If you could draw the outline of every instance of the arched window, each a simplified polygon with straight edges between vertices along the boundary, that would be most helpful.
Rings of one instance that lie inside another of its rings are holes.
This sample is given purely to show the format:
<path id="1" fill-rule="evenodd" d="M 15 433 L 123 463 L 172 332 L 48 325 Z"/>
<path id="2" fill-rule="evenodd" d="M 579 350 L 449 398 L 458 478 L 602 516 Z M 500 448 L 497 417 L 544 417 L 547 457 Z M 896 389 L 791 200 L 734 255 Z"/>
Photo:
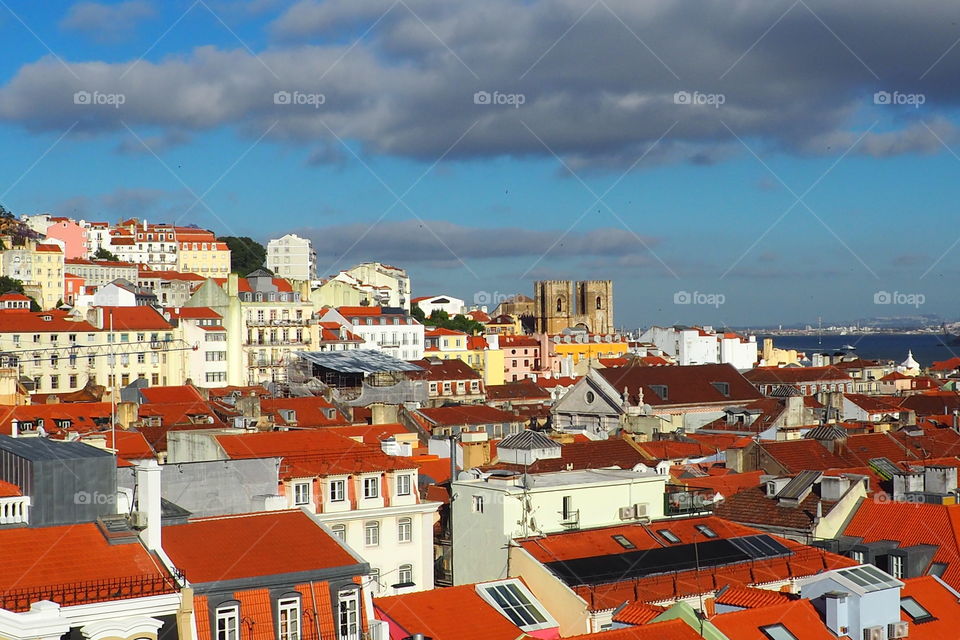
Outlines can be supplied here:
<path id="1" fill-rule="evenodd" d="M 412 542 L 412 518 L 401 518 L 398 522 L 398 542 Z"/>
<path id="2" fill-rule="evenodd" d="M 602 309 L 602 300 L 601 296 L 597 296 L 596 299 L 596 309 Z"/>
<path id="3" fill-rule="evenodd" d="M 563 310 L 563 299 L 559 297 L 557 298 L 556 307 L 556 311 L 558 312 L 562 312 Z"/>

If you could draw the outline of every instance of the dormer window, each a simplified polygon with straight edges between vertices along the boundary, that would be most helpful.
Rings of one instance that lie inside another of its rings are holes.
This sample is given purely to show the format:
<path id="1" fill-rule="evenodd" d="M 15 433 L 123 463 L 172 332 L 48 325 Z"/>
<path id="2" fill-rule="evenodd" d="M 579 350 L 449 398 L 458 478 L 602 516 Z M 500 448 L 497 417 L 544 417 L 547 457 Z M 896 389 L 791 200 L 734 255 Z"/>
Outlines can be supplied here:
<path id="1" fill-rule="evenodd" d="M 725 397 L 729 397 L 729 383 L 725 382 L 711 382 L 710 384 L 720 393 Z"/>
<path id="2" fill-rule="evenodd" d="M 668 400 L 668 389 L 667 385 L 650 385 L 651 390 L 658 395 L 660 399 L 664 401 Z"/>
<path id="3" fill-rule="evenodd" d="M 277 603 L 278 617 L 278 632 L 277 636 L 278 640 L 300 640 L 300 597 L 281 598 Z"/>

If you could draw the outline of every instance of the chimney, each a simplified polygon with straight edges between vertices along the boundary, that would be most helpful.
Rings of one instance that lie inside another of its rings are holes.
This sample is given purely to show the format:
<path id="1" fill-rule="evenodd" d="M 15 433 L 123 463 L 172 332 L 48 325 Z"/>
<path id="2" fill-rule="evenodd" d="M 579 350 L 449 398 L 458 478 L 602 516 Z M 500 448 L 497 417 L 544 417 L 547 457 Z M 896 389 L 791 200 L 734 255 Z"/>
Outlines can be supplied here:
<path id="1" fill-rule="evenodd" d="M 911 410 L 904 411 L 899 411 L 899 422 L 900 426 L 916 426 L 916 415 L 915 411 Z"/>
<path id="2" fill-rule="evenodd" d="M 121 402 L 116 405 L 116 419 L 118 424 L 124 429 L 130 429 L 138 419 L 138 404 L 133 402 Z"/>
<path id="3" fill-rule="evenodd" d="M 850 487 L 851 483 L 849 478 L 845 476 L 823 476 L 820 481 L 820 496 L 822 500 L 830 502 L 836 502 L 843 496 Z"/>
<path id="4" fill-rule="evenodd" d="M 924 468 L 923 483 L 923 492 L 933 494 L 944 495 L 954 491 L 957 487 L 957 471 L 956 467 L 948 466 L 929 466 Z"/>
<path id="5" fill-rule="evenodd" d="M 831 632 L 838 636 L 843 636 L 848 633 L 849 621 L 849 594 L 835 591 L 824 594 L 824 605 L 825 621 L 826 625 Z"/>
<path id="6" fill-rule="evenodd" d="M 237 273 L 232 273 L 228 275 L 227 284 L 227 295 L 231 297 L 237 297 L 239 293 L 239 277 Z"/>
<path id="7" fill-rule="evenodd" d="M 904 501 L 907 494 L 924 492 L 924 474 L 917 472 L 901 472 L 893 475 L 893 499 L 898 502 Z"/>
<path id="8" fill-rule="evenodd" d="M 381 403 L 370 404 L 372 420 L 370 424 L 375 425 L 390 424 L 398 422 L 398 405 L 393 405 Z"/>
<path id="9" fill-rule="evenodd" d="M 731 448 L 726 450 L 725 454 L 726 466 L 736 473 L 741 473 L 745 471 L 744 466 L 744 448 Z"/>
<path id="10" fill-rule="evenodd" d="M 237 398 L 235 402 L 235 408 L 241 415 L 248 418 L 257 419 L 261 418 L 261 406 L 259 396 L 255 393 L 251 393 Z"/>
<path id="11" fill-rule="evenodd" d="M 140 532 L 140 537 L 145 546 L 152 551 L 161 551 L 161 468 L 155 460 L 147 460 L 136 466 L 137 510 L 146 521 L 146 527 Z"/>
<path id="12" fill-rule="evenodd" d="M 801 396 L 789 396 L 786 398 L 785 409 L 786 413 L 784 427 L 794 427 L 804 425 L 803 415 L 804 405 L 804 398 Z"/>

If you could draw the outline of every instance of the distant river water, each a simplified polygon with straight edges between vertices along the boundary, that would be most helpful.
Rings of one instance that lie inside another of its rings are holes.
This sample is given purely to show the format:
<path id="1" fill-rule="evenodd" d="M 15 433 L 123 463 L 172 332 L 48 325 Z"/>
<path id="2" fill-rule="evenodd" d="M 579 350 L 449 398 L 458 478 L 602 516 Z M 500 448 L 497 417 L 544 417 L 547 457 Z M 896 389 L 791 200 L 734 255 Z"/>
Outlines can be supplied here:
<path id="1" fill-rule="evenodd" d="M 960 345 L 946 345 L 947 339 L 940 335 L 926 334 L 852 334 L 843 336 L 838 335 L 810 336 L 758 336 L 758 343 L 762 345 L 762 337 L 773 337 L 775 347 L 786 349 L 794 349 L 805 352 L 809 356 L 818 351 L 833 351 L 840 350 L 846 345 L 856 346 L 854 353 L 865 359 L 891 359 L 899 363 L 907 357 L 908 350 L 912 350 L 914 357 L 923 368 L 935 361 L 945 360 L 955 356 L 960 356 Z"/>

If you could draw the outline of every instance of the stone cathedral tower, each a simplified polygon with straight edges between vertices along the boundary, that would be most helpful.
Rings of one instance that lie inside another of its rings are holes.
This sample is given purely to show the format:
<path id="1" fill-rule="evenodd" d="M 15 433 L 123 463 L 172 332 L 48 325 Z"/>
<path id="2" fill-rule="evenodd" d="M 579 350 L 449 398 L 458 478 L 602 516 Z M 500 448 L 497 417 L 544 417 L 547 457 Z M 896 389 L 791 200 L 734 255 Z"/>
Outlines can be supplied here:
<path id="1" fill-rule="evenodd" d="M 552 334 L 558 333 L 569 327 L 579 327 L 598 334 L 614 332 L 613 302 L 613 281 L 537 281 L 534 286 L 536 322 L 537 331 Z"/>

